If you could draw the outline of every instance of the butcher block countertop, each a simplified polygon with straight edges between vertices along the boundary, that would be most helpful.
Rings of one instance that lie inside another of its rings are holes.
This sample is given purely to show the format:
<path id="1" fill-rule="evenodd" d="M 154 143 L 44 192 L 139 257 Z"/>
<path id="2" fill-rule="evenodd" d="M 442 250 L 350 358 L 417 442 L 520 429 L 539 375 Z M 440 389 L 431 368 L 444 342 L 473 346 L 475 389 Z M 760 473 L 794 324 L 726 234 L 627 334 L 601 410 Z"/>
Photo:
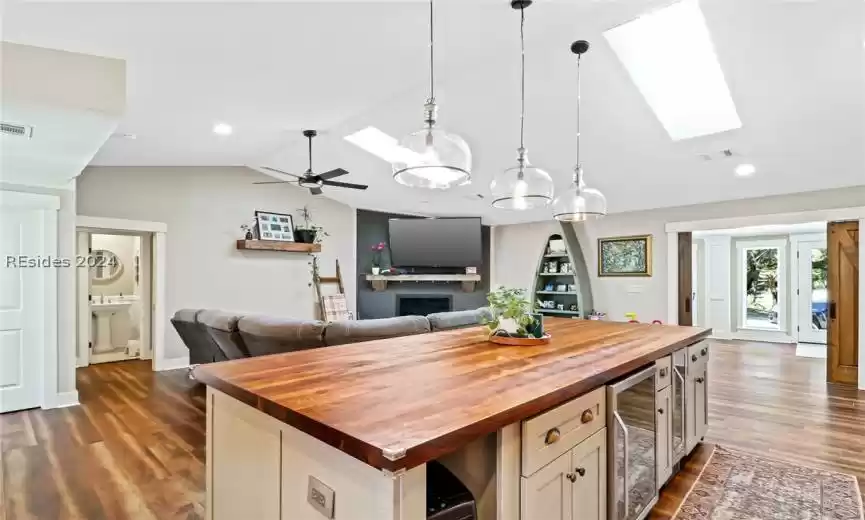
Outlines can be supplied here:
<path id="1" fill-rule="evenodd" d="M 198 380 L 377 468 L 392 471 L 414 467 L 456 450 L 475 439 L 568 401 L 708 336 L 710 329 L 687 327 L 545 318 L 545 329 L 553 335 L 550 344 L 533 347 L 503 346 L 486 342 L 485 329 L 480 327 L 396 338 L 197 366 L 193 374 Z"/>

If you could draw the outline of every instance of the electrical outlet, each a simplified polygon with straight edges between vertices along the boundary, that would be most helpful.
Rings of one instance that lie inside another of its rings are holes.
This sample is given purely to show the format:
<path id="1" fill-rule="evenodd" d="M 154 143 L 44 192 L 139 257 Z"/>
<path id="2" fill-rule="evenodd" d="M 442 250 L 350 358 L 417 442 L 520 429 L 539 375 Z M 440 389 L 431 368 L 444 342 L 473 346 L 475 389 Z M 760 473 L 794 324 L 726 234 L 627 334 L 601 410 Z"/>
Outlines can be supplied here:
<path id="1" fill-rule="evenodd" d="M 307 498 L 308 503 L 328 519 L 334 519 L 334 507 L 335 493 L 333 489 L 324 484 L 319 480 L 309 475 Z"/>

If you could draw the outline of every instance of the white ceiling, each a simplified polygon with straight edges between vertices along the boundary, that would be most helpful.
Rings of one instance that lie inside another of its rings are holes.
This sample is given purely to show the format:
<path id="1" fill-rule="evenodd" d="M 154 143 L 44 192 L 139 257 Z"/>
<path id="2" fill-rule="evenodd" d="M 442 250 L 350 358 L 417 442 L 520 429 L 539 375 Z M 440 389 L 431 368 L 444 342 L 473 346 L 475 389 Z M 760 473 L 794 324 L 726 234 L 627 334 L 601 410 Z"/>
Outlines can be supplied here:
<path id="1" fill-rule="evenodd" d="M 549 212 L 514 213 L 488 208 L 489 183 L 495 173 L 514 163 L 518 141 L 518 17 L 505 0 L 437 0 L 437 70 L 441 125 L 463 136 L 474 150 L 473 184 L 450 192 L 431 193 L 408 189 L 393 183 L 388 165 L 344 141 L 341 137 L 372 124 L 396 138 L 419 128 L 426 91 L 426 4 L 422 2 L 144 3 L 46 3 L 10 1 L 2 22 L 4 40 L 126 59 L 128 74 L 127 113 L 117 132 L 136 133 L 137 140 L 110 139 L 92 163 L 100 165 L 269 165 L 297 173 L 306 169 L 305 146 L 299 129 L 316 127 L 325 133 L 317 142 L 316 170 L 344 167 L 352 172 L 339 180 L 370 184 L 368 192 L 331 189 L 325 195 L 362 208 L 436 215 L 479 215 L 496 224 L 548 219 Z M 594 46 L 583 62 L 583 155 L 588 183 L 605 192 L 611 213 L 865 184 L 865 3 L 860 0 L 700 0 L 720 61 L 743 124 L 742 130 L 676 143 L 671 140 L 604 39 L 601 32 L 669 1 L 538 0 L 527 12 L 528 105 L 526 142 L 532 162 L 552 173 L 560 189 L 566 187 L 574 159 L 576 67 L 568 46 L 575 39 L 588 39 Z M 757 174 L 747 180 L 733 176 L 733 168 L 742 161 L 757 165 Z M 221 139 L 210 132 L 217 120 L 233 124 L 235 135 Z M 731 147 L 740 157 L 703 161 L 698 154 L 718 154 Z"/>

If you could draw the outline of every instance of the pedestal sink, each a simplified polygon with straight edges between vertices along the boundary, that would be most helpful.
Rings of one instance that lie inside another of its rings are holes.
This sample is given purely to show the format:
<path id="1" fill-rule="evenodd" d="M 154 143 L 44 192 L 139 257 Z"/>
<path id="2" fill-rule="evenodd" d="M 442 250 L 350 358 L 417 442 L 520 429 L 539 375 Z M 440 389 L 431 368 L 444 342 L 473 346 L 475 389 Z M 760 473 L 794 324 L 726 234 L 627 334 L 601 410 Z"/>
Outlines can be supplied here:
<path id="1" fill-rule="evenodd" d="M 119 301 L 115 302 L 91 302 L 91 310 L 96 316 L 96 335 L 93 353 L 99 353 L 110 352 L 115 348 L 111 342 L 111 316 L 117 312 L 126 312 L 132 302 L 128 301 Z"/>

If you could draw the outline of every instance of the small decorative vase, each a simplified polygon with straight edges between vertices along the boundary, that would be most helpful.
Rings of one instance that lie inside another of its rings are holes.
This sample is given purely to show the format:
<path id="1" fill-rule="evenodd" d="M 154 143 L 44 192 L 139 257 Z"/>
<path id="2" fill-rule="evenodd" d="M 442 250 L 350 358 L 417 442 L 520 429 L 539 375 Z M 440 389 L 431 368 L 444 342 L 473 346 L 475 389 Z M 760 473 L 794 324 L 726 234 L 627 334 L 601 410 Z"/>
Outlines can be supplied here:
<path id="1" fill-rule="evenodd" d="M 381 271 L 381 268 L 376 266 L 375 266 L 371 268 L 371 270 L 373 275 L 379 275 Z"/>
<path id="2" fill-rule="evenodd" d="M 245 240 L 253 240 L 254 238 L 253 234 L 252 232 L 248 230 L 245 234 Z"/>
<path id="3" fill-rule="evenodd" d="M 541 338 L 544 336 L 543 321 L 543 315 L 540 313 L 533 313 L 532 316 L 534 319 L 534 323 L 526 327 L 528 335 L 537 338 Z"/>

